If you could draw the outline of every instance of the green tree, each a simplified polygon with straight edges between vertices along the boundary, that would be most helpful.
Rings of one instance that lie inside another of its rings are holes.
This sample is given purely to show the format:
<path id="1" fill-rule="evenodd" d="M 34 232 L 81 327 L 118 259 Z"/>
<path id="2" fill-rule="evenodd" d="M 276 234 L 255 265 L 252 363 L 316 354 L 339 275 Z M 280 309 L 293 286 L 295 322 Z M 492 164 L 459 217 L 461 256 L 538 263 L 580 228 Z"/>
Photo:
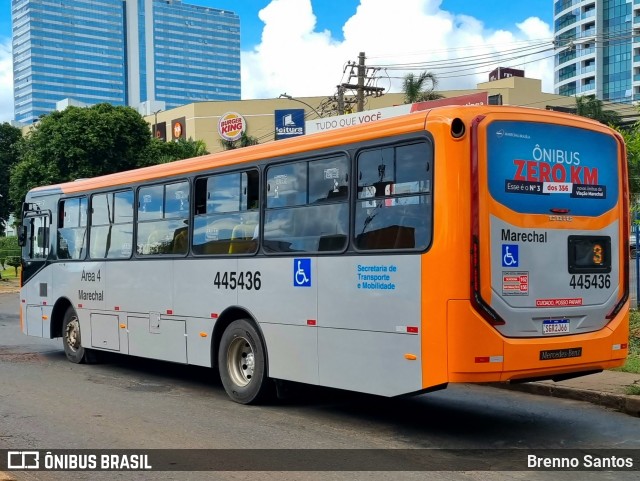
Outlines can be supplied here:
<path id="1" fill-rule="evenodd" d="M 16 278 L 18 274 L 18 269 L 21 265 L 21 257 L 17 256 L 11 256 L 13 257 L 8 257 L 6 260 L 6 264 L 9 266 L 14 267 Z"/>
<path id="2" fill-rule="evenodd" d="M 620 124 L 620 117 L 614 110 L 605 110 L 603 106 L 603 102 L 595 97 L 595 95 L 588 95 L 586 96 L 582 96 L 576 97 L 576 114 L 582 116 L 587 117 L 607 125 L 615 126 Z"/>
<path id="3" fill-rule="evenodd" d="M 18 242 L 17 237 L 14 236 L 10 237 L 0 237 L 0 271 L 4 268 L 5 262 L 8 257 L 16 256 L 20 256 L 20 247 L 18 246 Z"/>
<path id="4" fill-rule="evenodd" d="M 615 129 L 621 134 L 625 142 L 627 154 L 628 169 L 629 185 L 632 211 L 638 208 L 638 202 L 640 194 L 640 122 L 637 122 L 630 127 L 623 129 L 619 127 Z"/>
<path id="5" fill-rule="evenodd" d="M 152 138 L 144 156 L 147 160 L 147 165 L 154 165 L 158 163 L 165 163 L 177 160 L 196 157 L 208 154 L 206 143 L 202 140 L 194 140 L 190 138 L 187 140 L 182 138 L 172 142 L 166 142 L 160 139 Z"/>
<path id="6" fill-rule="evenodd" d="M 11 170 L 11 182 L 9 193 L 13 208 L 17 211 L 27 191 L 34 186 L 51 184 L 127 170 L 148 164 L 149 160 L 144 155 L 151 141 L 151 134 L 149 126 L 140 114 L 132 108 L 107 104 L 99 104 L 86 108 L 70 107 L 62 111 L 56 111 L 42 117 L 21 143 L 20 159 Z"/>
<path id="7" fill-rule="evenodd" d="M 255 137 L 248 135 L 243 131 L 240 138 L 234 141 L 231 141 L 223 139 L 219 139 L 220 144 L 224 150 L 230 150 L 259 144 L 259 140 Z"/>
<path id="8" fill-rule="evenodd" d="M 402 88 L 404 95 L 404 103 L 409 104 L 429 100 L 434 100 L 443 98 L 445 97 L 435 91 L 438 83 L 436 75 L 431 72 L 423 71 L 417 76 L 413 73 L 409 73 L 404 76 Z"/>
<path id="9" fill-rule="evenodd" d="M 9 192 L 9 173 L 12 166 L 18 162 L 19 149 L 19 145 L 22 140 L 22 133 L 20 129 L 16 128 L 5 122 L 0 125 L 0 235 L 4 235 L 4 225 L 3 220 L 7 220 L 11 211 Z"/>

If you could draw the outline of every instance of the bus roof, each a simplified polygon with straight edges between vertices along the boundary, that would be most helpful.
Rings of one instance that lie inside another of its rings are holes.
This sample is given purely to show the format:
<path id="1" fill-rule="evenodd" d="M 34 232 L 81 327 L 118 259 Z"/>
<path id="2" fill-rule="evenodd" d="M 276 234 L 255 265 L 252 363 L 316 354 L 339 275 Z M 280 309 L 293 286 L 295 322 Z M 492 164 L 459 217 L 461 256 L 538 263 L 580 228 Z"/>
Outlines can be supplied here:
<path id="1" fill-rule="evenodd" d="M 212 168 L 228 166 L 248 162 L 306 152 L 370 139 L 373 132 L 385 131 L 385 136 L 424 130 L 427 117 L 436 115 L 442 119 L 460 117 L 464 120 L 499 110 L 504 113 L 523 114 L 537 113 L 546 117 L 555 117 L 575 120 L 579 120 L 576 116 L 567 114 L 532 108 L 503 106 L 444 106 L 369 123 L 301 136 L 295 138 L 261 144 L 167 163 L 84 179 L 80 179 L 54 185 L 35 187 L 28 194 L 38 196 L 52 194 L 70 194 L 127 185 L 145 181 L 149 181 L 206 171 Z M 605 127 L 600 123 L 584 118 L 580 118 L 590 124 Z"/>

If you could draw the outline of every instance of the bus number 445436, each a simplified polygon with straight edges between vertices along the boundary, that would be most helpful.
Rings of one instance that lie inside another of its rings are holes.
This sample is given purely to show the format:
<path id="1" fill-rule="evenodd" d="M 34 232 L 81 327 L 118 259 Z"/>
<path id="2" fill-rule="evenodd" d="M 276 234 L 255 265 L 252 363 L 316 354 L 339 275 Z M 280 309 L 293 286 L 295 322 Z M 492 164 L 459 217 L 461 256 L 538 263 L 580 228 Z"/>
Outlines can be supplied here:
<path id="1" fill-rule="evenodd" d="M 214 279 L 214 285 L 219 289 L 229 289 L 233 290 L 237 289 L 256 290 L 260 290 L 261 286 L 261 274 L 259 270 L 254 272 L 250 271 L 242 272 L 230 271 L 228 272 L 217 272 Z"/>
<path id="2" fill-rule="evenodd" d="M 600 274 L 584 275 L 572 275 L 569 285 L 574 289 L 609 289 L 611 286 L 611 280 L 609 274 Z"/>

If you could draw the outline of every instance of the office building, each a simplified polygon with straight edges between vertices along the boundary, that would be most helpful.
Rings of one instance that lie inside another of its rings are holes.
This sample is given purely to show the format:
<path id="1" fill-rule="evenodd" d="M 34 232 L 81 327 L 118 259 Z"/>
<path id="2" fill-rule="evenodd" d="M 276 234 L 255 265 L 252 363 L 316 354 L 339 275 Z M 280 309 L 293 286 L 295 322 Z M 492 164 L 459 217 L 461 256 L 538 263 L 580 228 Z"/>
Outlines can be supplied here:
<path id="1" fill-rule="evenodd" d="M 197 101 L 240 100 L 240 40 L 239 17 L 233 12 L 187 4 L 179 0 L 12 0 L 15 120 L 30 124 L 41 115 L 55 110 L 57 102 L 67 98 L 87 104 L 106 102 L 137 107 L 142 103 L 152 104 L 163 102 L 167 109 Z"/>
<path id="2" fill-rule="evenodd" d="M 627 102 L 640 98 L 640 3 L 636 0 L 554 0 L 554 37 L 556 49 L 555 64 L 555 90 L 557 94 L 574 96 L 594 95 L 599 99 L 610 102 Z"/>

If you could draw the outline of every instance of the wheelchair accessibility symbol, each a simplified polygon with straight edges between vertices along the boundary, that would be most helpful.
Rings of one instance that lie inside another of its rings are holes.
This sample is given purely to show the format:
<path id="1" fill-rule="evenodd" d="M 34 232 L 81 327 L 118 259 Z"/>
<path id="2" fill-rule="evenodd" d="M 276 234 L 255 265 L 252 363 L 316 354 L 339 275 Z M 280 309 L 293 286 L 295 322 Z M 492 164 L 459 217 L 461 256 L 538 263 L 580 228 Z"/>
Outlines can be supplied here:
<path id="1" fill-rule="evenodd" d="M 293 283 L 294 287 L 311 287 L 311 258 L 303 258 L 301 259 L 294 259 L 293 272 Z"/>
<path id="2" fill-rule="evenodd" d="M 519 267 L 518 249 L 518 245 L 502 244 L 502 267 Z"/>

